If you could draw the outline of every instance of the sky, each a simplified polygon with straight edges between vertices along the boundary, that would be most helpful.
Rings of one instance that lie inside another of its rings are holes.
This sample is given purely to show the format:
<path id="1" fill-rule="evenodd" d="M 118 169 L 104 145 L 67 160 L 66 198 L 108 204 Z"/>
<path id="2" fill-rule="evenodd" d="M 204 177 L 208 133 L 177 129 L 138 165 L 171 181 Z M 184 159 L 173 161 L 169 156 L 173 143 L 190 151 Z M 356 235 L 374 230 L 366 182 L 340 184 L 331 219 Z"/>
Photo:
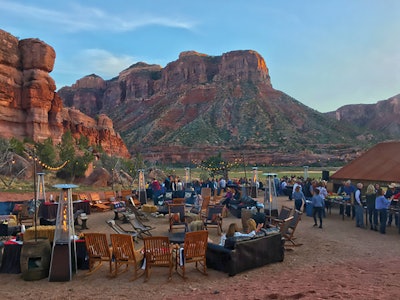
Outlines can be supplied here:
<path id="1" fill-rule="evenodd" d="M 164 66 L 178 59 L 180 52 L 191 50 L 213 56 L 236 50 L 254 50 L 264 58 L 268 67 L 273 87 L 285 93 L 306 105 L 320 112 L 328 112 L 348 104 L 374 103 L 387 99 L 400 93 L 400 0 L 204 0 L 200 1 L 180 0 L 125 1 L 121 0 L 106 1 L 100 0 L 70 1 L 38 0 L 0 0 L 0 28 L 21 39 L 37 38 L 52 46 L 56 52 L 55 68 L 50 74 L 55 81 L 58 89 L 64 86 L 70 86 L 82 77 L 94 73 L 107 80 L 117 76 L 122 71 L 138 61 Z"/>

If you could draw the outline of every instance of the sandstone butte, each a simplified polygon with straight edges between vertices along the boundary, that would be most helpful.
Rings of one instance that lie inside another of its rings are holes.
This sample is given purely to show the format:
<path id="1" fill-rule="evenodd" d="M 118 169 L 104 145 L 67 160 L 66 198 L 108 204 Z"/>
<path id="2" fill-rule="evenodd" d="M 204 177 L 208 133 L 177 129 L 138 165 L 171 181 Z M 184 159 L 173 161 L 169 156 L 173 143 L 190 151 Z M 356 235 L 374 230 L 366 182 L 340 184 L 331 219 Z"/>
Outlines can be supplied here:
<path id="1" fill-rule="evenodd" d="M 53 48 L 41 40 L 30 38 L 21 40 L 0 29 L 0 136 L 8 139 L 12 137 L 20 139 L 29 138 L 39 142 L 51 137 L 55 144 L 59 143 L 64 132 L 70 130 L 76 139 L 83 135 L 87 137 L 90 145 L 100 145 L 106 153 L 126 157 L 130 156 L 127 148 L 120 136 L 114 129 L 112 120 L 102 113 L 95 119 L 88 116 L 76 109 L 63 107 L 62 100 L 56 92 L 56 85 L 49 73 L 53 70 L 56 54 Z"/>

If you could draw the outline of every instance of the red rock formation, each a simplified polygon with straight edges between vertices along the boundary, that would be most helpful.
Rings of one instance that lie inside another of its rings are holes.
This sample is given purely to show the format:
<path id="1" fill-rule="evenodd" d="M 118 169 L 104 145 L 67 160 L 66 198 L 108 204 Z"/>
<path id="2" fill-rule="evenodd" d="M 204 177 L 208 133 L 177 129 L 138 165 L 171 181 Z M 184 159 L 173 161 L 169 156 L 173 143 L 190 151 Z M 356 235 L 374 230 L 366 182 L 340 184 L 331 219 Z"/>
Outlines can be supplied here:
<path id="1" fill-rule="evenodd" d="M 99 113 L 107 113 L 113 121 L 116 129 L 121 133 L 131 152 L 140 152 L 145 159 L 155 161 L 189 163 L 195 159 L 204 159 L 221 152 L 224 157 L 233 158 L 244 152 L 248 163 L 266 163 L 270 164 L 290 161 L 296 164 L 311 164 L 316 161 L 319 165 L 321 157 L 327 160 L 339 160 L 342 153 L 354 146 L 352 141 L 356 135 L 353 131 L 332 121 L 332 119 L 307 107 L 280 91 L 274 90 L 271 83 L 268 68 L 263 58 L 257 52 L 250 50 L 228 52 L 220 56 L 210 56 L 192 51 L 182 52 L 177 60 L 169 63 L 164 69 L 157 65 L 138 63 L 121 72 L 118 77 L 104 83 L 97 80 L 94 74 L 80 80 L 72 87 L 66 87 L 59 90 L 60 95 L 68 105 L 72 105 L 93 116 Z M 81 80 L 96 83 L 88 88 L 82 85 Z M 333 144 L 339 144 L 341 150 L 331 150 Z M 313 150 L 304 154 L 308 146 Z"/>
<path id="2" fill-rule="evenodd" d="M 385 100 L 379 101 L 374 104 L 357 104 L 342 106 L 334 112 L 326 113 L 340 121 L 349 122 L 358 126 L 365 127 L 370 131 L 378 131 L 386 134 L 393 139 L 399 139 L 400 133 L 400 94 Z"/>
<path id="3" fill-rule="evenodd" d="M 0 135 L 5 138 L 30 138 L 36 141 L 42 141 L 51 137 L 55 143 L 59 143 L 64 132 L 69 129 L 77 137 L 84 135 L 88 137 L 91 144 L 96 145 L 101 145 L 106 152 L 115 154 L 125 157 L 129 157 L 128 150 L 119 135 L 114 131 L 112 122 L 107 116 L 100 116 L 97 121 L 74 109 L 68 108 L 63 108 L 62 100 L 55 91 L 57 86 L 49 74 L 53 70 L 56 54 L 52 47 L 37 39 L 28 39 L 20 40 L 4 31 L 0 30 Z M 99 86 L 99 80 L 92 85 Z"/>

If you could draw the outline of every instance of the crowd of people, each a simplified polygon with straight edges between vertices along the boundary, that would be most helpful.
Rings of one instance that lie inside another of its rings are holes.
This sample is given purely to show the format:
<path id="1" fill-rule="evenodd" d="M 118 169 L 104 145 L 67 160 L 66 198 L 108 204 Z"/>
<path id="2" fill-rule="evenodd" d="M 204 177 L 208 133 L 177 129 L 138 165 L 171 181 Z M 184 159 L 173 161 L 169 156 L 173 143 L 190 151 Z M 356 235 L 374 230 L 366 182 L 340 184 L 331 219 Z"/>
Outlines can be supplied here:
<path id="1" fill-rule="evenodd" d="M 382 189 L 378 184 L 370 184 L 365 188 L 361 181 L 354 186 L 350 180 L 342 182 L 336 194 L 342 196 L 344 200 L 351 205 L 340 205 L 340 214 L 344 214 L 355 219 L 356 227 L 365 228 L 363 215 L 366 206 L 369 224 L 371 230 L 379 231 L 385 235 L 387 226 L 391 226 L 394 220 L 396 226 L 398 226 L 398 217 L 388 208 L 397 206 L 400 196 L 400 185 L 392 183 Z M 275 187 L 278 195 L 287 195 L 290 200 L 294 200 L 294 209 L 301 211 L 305 211 L 306 201 L 310 200 L 313 207 L 314 226 L 322 229 L 322 221 L 325 213 L 325 209 L 331 205 L 330 201 L 325 201 L 328 195 L 327 188 L 327 182 L 323 180 L 318 181 L 310 178 L 306 179 L 293 177 L 284 177 L 280 179 L 275 178 Z"/>
<path id="2" fill-rule="evenodd" d="M 358 183 L 355 187 L 349 179 L 341 185 L 336 194 L 352 199 L 354 196 L 354 204 L 351 211 L 349 206 L 345 213 L 348 216 L 352 215 L 356 220 L 356 226 L 359 227 L 364 228 L 363 215 L 364 207 L 366 207 L 371 230 L 380 231 L 380 233 L 385 234 L 387 226 L 391 226 L 394 219 L 396 227 L 399 224 L 398 216 L 394 215 L 389 209 L 391 207 L 397 207 L 400 195 L 400 186 L 395 183 L 389 184 L 386 189 L 379 186 L 379 184 L 369 184 L 364 192 L 363 183 Z"/>
<path id="3" fill-rule="evenodd" d="M 386 188 L 381 188 L 378 183 L 374 185 L 370 184 L 365 188 L 361 182 L 354 185 L 348 180 L 342 182 L 336 193 L 352 205 L 340 205 L 340 214 L 346 215 L 355 219 L 355 225 L 361 228 L 365 228 L 363 216 L 365 207 L 366 207 L 371 230 L 379 231 L 384 235 L 386 232 L 386 227 L 392 225 L 393 220 L 398 227 L 399 218 L 389 211 L 390 206 L 396 206 L 400 195 L 400 185 L 393 183 Z M 289 177 L 285 176 L 281 178 L 274 176 L 274 187 L 275 191 L 278 196 L 287 195 L 290 200 L 294 200 L 294 208 L 299 211 L 305 211 L 307 200 L 311 201 L 313 208 L 314 227 L 322 228 L 323 218 L 325 213 L 325 209 L 331 205 L 330 201 L 325 201 L 328 195 L 327 188 L 327 181 L 323 180 L 317 180 L 310 178 L 305 179 L 300 177 Z M 183 191 L 189 187 L 197 195 L 201 194 L 201 189 L 204 187 L 211 188 L 211 195 L 225 195 L 221 203 L 229 207 L 230 203 L 240 194 L 240 187 L 245 184 L 252 185 L 256 184 L 256 188 L 262 188 L 262 184 L 259 182 L 254 183 L 244 178 L 234 179 L 227 179 L 223 177 L 217 178 L 210 178 L 204 181 L 196 180 L 189 183 L 185 183 L 177 176 L 170 175 L 166 177 L 164 181 L 160 182 L 155 179 L 148 183 L 148 188 L 153 191 L 153 200 L 169 191 Z"/>
<path id="4" fill-rule="evenodd" d="M 356 227 L 365 228 L 363 215 L 366 206 L 371 231 L 372 230 L 379 231 L 385 235 L 387 226 L 391 226 L 394 220 L 396 227 L 399 221 L 397 216 L 388 209 L 391 207 L 397 207 L 400 196 L 400 185 L 393 183 L 389 184 L 387 188 L 383 188 L 378 184 L 369 184 L 365 190 L 364 185 L 360 182 L 355 185 L 349 180 L 342 182 L 337 191 L 337 195 L 342 196 L 344 200 L 351 205 L 340 205 L 340 214 L 344 214 L 355 219 Z M 325 212 L 325 208 L 332 204 L 328 201 L 325 201 L 328 195 L 326 186 L 327 182 L 323 180 L 319 181 L 308 179 L 304 181 L 300 179 L 293 179 L 289 186 L 288 181 L 285 177 L 279 184 L 281 193 L 285 195 L 285 189 L 290 186 L 294 187 L 289 199 L 294 201 L 295 210 L 305 211 L 306 200 L 310 200 L 313 206 L 314 226 L 322 228 L 322 219 Z M 319 219 L 319 227 L 317 221 L 317 216 Z"/>

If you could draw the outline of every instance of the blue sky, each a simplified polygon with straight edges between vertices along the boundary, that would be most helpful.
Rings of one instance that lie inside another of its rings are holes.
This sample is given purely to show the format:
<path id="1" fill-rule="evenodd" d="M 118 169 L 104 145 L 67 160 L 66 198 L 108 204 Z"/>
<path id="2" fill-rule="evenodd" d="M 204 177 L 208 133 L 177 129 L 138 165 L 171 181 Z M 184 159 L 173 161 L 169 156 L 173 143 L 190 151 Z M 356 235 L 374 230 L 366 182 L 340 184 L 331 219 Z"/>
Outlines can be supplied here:
<path id="1" fill-rule="evenodd" d="M 73 83 L 84 76 L 94 73 L 106 79 L 110 79 L 129 66 L 140 61 L 163 66 L 177 59 L 180 52 L 193 50 L 213 56 L 236 50 L 254 50 L 261 54 L 268 66 L 273 87 L 284 92 L 308 106 L 322 112 L 332 111 L 345 104 L 374 103 L 400 93 L 400 0 L 394 0 L 231 0 L 204 0 L 200 1 L 178 0 L 127 1 L 117 0 L 110 1 L 96 0 L 77 1 L 31 0 L 0 0 L 0 28 L 19 38 L 38 38 L 55 48 L 57 56 L 54 71 L 50 74 L 56 81 L 57 89 Z"/>

